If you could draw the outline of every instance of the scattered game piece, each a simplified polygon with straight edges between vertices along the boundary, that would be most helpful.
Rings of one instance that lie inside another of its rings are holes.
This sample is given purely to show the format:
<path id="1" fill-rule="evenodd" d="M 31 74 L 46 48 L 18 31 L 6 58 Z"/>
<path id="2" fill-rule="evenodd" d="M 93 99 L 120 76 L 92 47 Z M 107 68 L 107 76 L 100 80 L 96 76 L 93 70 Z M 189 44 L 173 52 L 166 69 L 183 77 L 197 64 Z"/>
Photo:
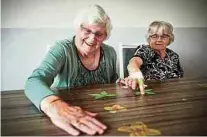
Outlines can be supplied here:
<path id="1" fill-rule="evenodd" d="M 146 89 L 145 92 L 147 95 L 151 95 L 156 94 L 151 90 L 153 89 Z"/>
<path id="2" fill-rule="evenodd" d="M 122 126 L 117 129 L 118 131 L 125 132 L 129 132 L 129 135 L 132 136 L 152 136 L 161 135 L 161 132 L 155 129 L 151 129 L 146 126 L 143 122 L 138 122 L 134 123 Z"/>
<path id="3" fill-rule="evenodd" d="M 154 95 L 155 93 L 151 90 L 153 89 L 145 89 L 145 94 L 148 95 Z M 134 94 L 138 96 L 139 95 L 141 95 L 140 91 L 137 89 L 135 91 L 134 89 Z"/>
<path id="4" fill-rule="evenodd" d="M 100 92 L 102 93 L 94 94 L 88 94 L 94 97 L 94 99 L 104 99 L 108 97 L 112 97 L 117 95 L 115 94 L 110 94 L 105 91 Z"/>
<path id="5" fill-rule="evenodd" d="M 138 91 L 136 91 L 133 93 L 137 96 L 141 95 L 142 94 Z"/>
<path id="6" fill-rule="evenodd" d="M 111 113 L 116 113 L 118 111 L 123 111 L 128 109 L 120 105 L 114 104 L 116 105 L 114 105 L 110 107 L 108 106 L 109 107 L 105 107 L 103 108 Z"/>
<path id="7" fill-rule="evenodd" d="M 203 83 L 205 84 L 198 84 L 198 86 L 205 87 L 207 87 L 207 84 Z"/>

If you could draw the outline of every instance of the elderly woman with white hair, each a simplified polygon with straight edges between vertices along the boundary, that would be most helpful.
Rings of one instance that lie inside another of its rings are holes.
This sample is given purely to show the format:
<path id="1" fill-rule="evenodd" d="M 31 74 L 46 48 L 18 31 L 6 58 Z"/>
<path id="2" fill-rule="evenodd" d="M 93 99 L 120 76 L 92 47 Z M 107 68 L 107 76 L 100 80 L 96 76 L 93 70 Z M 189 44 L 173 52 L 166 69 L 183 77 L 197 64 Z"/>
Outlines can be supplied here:
<path id="1" fill-rule="evenodd" d="M 179 55 L 172 50 L 166 47 L 169 45 L 174 41 L 173 27 L 170 23 L 163 21 L 153 21 L 149 26 L 148 32 L 146 36 L 149 45 L 140 45 L 137 47 L 135 52 L 132 58 L 131 58 L 127 67 L 129 73 L 129 77 L 126 78 L 120 82 L 125 84 L 135 90 L 138 86 L 139 87 L 141 94 L 145 94 L 144 90 L 145 86 L 144 84 L 144 80 L 163 80 L 175 78 L 183 77 L 184 72 L 179 60 Z"/>
<path id="2" fill-rule="evenodd" d="M 89 135 L 102 134 L 106 128 L 106 126 L 94 117 L 98 114 L 84 110 L 77 106 L 73 106 L 63 101 L 56 93 L 51 90 L 51 87 L 62 88 L 69 88 L 83 86 L 93 84 L 98 84 L 111 83 L 115 82 L 117 78 L 116 67 L 116 53 L 114 48 L 103 43 L 110 35 L 112 27 L 110 19 L 102 7 L 98 5 L 91 5 L 79 13 L 74 21 L 76 30 L 76 35 L 71 39 L 67 39 L 57 42 L 50 50 L 38 68 L 34 70 L 31 76 L 27 79 L 25 87 L 25 94 L 36 106 L 39 110 L 45 113 L 55 125 L 72 135 L 79 135 L 80 131 Z"/>

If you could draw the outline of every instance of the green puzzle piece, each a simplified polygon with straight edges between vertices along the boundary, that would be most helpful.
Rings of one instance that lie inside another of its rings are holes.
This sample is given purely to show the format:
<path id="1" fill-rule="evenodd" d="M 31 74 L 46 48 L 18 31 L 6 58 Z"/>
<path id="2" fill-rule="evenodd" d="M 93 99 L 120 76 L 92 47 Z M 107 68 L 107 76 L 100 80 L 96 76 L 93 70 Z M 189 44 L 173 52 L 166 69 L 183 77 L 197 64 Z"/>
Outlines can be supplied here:
<path id="1" fill-rule="evenodd" d="M 145 94 L 148 95 L 154 95 L 155 93 L 151 90 L 153 89 L 145 89 Z M 137 95 L 141 95 L 140 91 L 137 89 L 135 90 L 133 91 L 135 91 L 134 94 Z"/>
<path id="2" fill-rule="evenodd" d="M 108 97 L 116 96 L 116 94 L 110 94 L 105 91 L 100 92 L 102 93 L 94 94 L 88 94 L 94 97 L 94 99 L 104 99 Z"/>

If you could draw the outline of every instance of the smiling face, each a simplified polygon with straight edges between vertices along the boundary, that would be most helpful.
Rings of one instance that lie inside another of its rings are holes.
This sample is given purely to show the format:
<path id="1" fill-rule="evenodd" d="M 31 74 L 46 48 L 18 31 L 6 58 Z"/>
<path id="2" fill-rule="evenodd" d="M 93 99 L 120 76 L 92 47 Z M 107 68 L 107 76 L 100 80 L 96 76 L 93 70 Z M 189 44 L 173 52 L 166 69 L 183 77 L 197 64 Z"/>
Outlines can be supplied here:
<path id="1" fill-rule="evenodd" d="M 103 25 L 91 24 L 82 24 L 78 30 L 76 32 L 75 43 L 77 48 L 79 52 L 80 53 L 84 55 L 94 54 L 96 51 L 100 50 L 102 43 L 106 38 L 107 37 L 106 34 L 105 27 Z"/>
<path id="2" fill-rule="evenodd" d="M 154 32 L 154 33 L 150 35 L 148 40 L 150 47 L 154 50 L 159 50 L 157 51 L 165 50 L 166 48 L 170 43 L 170 37 L 167 31 L 165 31 L 160 29 Z"/>
<path id="3" fill-rule="evenodd" d="M 152 22 L 149 26 L 149 27 L 147 35 L 147 40 L 149 44 L 152 49 L 158 51 L 158 52 L 161 51 L 161 52 L 165 51 L 166 47 L 174 41 L 173 27 L 170 23 L 162 21 L 156 21 Z"/>

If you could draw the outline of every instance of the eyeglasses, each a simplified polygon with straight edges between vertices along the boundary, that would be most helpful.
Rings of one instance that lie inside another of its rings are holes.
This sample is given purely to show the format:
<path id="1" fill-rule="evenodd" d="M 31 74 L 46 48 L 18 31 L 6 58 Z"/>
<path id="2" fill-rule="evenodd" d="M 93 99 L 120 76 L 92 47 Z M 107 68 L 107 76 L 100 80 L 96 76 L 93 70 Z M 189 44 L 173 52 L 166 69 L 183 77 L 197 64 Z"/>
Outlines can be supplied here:
<path id="1" fill-rule="evenodd" d="M 99 39 L 99 40 L 104 38 L 105 34 L 100 32 L 93 32 L 89 29 L 84 27 L 81 25 L 81 30 L 84 34 L 84 35 L 88 36 L 92 34 L 94 34 L 97 39 Z"/>
<path id="2" fill-rule="evenodd" d="M 167 40 L 170 36 L 168 34 L 164 34 L 160 36 L 157 34 L 153 34 L 155 35 L 151 35 L 150 38 L 153 40 L 158 40 L 160 38 L 163 40 Z"/>

